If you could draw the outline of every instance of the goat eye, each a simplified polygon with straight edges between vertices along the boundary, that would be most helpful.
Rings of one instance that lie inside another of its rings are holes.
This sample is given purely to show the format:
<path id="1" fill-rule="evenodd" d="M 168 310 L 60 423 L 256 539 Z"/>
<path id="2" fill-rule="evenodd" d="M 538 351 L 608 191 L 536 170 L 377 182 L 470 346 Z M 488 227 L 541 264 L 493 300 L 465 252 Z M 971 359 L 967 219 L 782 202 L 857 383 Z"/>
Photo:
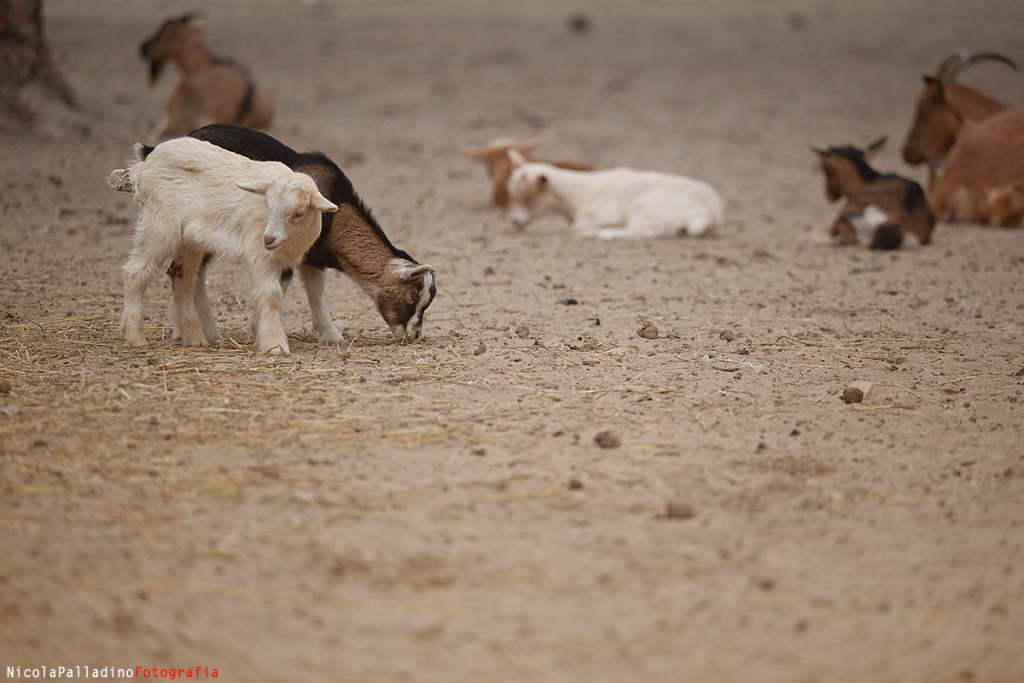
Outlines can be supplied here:
<path id="1" fill-rule="evenodd" d="M 295 220 L 299 219 L 303 217 L 305 213 L 305 210 L 300 210 L 293 214 L 292 218 Z"/>

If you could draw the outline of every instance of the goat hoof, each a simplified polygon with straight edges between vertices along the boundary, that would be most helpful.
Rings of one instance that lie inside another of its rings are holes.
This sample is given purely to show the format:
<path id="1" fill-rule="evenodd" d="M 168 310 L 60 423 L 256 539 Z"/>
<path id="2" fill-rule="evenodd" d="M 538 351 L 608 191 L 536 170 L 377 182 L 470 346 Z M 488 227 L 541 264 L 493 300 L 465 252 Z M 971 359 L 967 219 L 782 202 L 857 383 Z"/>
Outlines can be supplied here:
<path id="1" fill-rule="evenodd" d="M 327 344 L 342 344 L 345 340 L 343 333 L 338 327 L 333 324 L 323 330 L 319 331 L 318 337 L 320 343 Z"/>

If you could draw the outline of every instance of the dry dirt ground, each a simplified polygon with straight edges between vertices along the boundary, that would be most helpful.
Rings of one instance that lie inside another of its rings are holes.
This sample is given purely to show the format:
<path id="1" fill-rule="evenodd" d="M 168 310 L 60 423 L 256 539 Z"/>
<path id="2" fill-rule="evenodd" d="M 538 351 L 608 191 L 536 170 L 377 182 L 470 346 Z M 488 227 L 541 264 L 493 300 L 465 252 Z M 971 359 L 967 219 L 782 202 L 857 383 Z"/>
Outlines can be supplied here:
<path id="1" fill-rule="evenodd" d="M 277 97 L 276 136 L 299 148 L 320 148 L 341 162 L 394 241 L 438 269 L 440 291 L 418 344 L 395 345 L 368 300 L 338 273 L 330 278 L 331 311 L 348 325 L 352 343 L 338 349 L 315 345 L 300 286 L 288 293 L 293 356 L 269 359 L 254 355 L 245 319 L 246 278 L 235 263 L 214 268 L 210 286 L 226 343 L 206 350 L 181 349 L 167 339 L 164 283 L 150 290 L 149 350 L 126 349 L 119 340 L 120 268 L 129 247 L 133 206 L 103 181 L 154 124 L 174 78 L 150 91 L 136 45 L 166 14 L 190 9 L 181 2 L 52 0 L 46 4 L 57 59 L 84 99 L 85 114 L 3 137 L 0 169 L 0 664 L 208 665 L 230 681 L 363 681 L 1010 682 L 1024 680 L 1024 455 L 1022 351 L 1024 232 L 942 224 L 932 247 L 894 254 L 814 246 L 833 215 L 807 145 L 891 139 L 878 165 L 894 171 L 921 74 L 956 47 L 1002 49 L 1020 59 L 1024 11 L 1018 2 L 588 3 L 592 31 L 571 35 L 565 18 L 582 3 L 205 3 L 211 44 L 249 64 Z M 728 200 L 728 223 L 711 239 L 609 244 L 579 239 L 553 216 L 519 232 L 487 206 L 484 174 L 458 150 L 500 135 L 544 136 L 549 154 L 688 173 L 711 180 Z M 1024 101 L 1024 78 L 992 65 L 968 77 L 1008 100 Z M 875 383 L 864 404 L 844 405 L 838 395 L 858 379 Z M 602 429 L 615 432 L 622 446 L 602 449 L 594 440 Z M 654 340 L 636 335 L 645 319 L 661 330 Z"/>

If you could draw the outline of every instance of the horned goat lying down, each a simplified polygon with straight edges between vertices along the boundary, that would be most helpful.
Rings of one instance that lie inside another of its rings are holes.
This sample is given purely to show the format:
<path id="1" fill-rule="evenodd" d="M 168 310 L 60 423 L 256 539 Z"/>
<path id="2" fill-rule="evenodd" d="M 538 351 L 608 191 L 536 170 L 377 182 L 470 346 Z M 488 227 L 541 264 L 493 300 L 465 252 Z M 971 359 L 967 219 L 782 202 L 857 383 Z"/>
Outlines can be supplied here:
<path id="1" fill-rule="evenodd" d="M 281 314 L 282 299 L 281 274 L 296 265 L 320 234 L 322 213 L 336 212 L 339 208 L 322 195 L 311 177 L 276 162 L 256 162 L 209 143 L 191 138 L 177 138 L 152 148 L 136 144 L 137 161 L 130 168 L 114 170 L 108 181 L 116 190 L 130 189 L 140 209 L 131 253 L 124 267 L 124 307 L 122 327 L 129 346 L 146 346 L 143 324 L 143 302 L 146 286 L 174 259 L 182 271 L 173 281 L 173 304 L 183 343 L 192 346 L 211 343 L 220 338 L 205 293 L 196 301 L 196 277 L 206 254 L 241 257 L 247 262 L 253 285 L 257 350 L 274 354 L 290 352 Z"/>
<path id="2" fill-rule="evenodd" d="M 509 152 L 515 150 L 527 160 L 535 160 L 533 154 L 542 142 L 537 137 L 521 142 L 506 138 L 498 138 L 481 147 L 467 147 L 463 149 L 464 155 L 482 162 L 485 166 L 489 178 L 492 184 L 491 202 L 494 207 L 507 208 L 509 204 L 508 181 L 513 170 L 509 157 Z M 582 162 L 567 160 L 553 160 L 548 162 L 558 167 L 572 170 L 585 171 L 594 170 L 595 166 Z"/>
<path id="3" fill-rule="evenodd" d="M 928 205 L 923 189 L 915 181 L 892 174 L 881 174 L 869 165 L 868 161 L 886 143 L 886 137 L 882 137 L 863 149 L 848 145 L 831 147 L 826 149 L 812 148 L 819 159 L 826 182 L 826 196 L 832 202 L 845 198 L 844 206 L 830 229 L 834 245 L 861 244 L 876 249 L 897 249 L 909 238 L 920 244 L 929 244 L 936 221 Z"/>
<path id="4" fill-rule="evenodd" d="M 916 102 L 914 118 L 903 147 L 902 154 L 905 161 L 912 165 L 927 163 L 930 180 L 946 157 L 956 141 L 964 124 L 980 122 L 1006 109 L 1006 105 L 989 95 L 955 80 L 965 70 L 979 63 L 999 63 L 1018 71 L 1017 63 L 1001 53 L 989 52 L 974 54 L 969 51 L 961 51 L 946 57 L 939 65 L 934 75 L 923 75 L 924 87 Z"/>
<path id="5" fill-rule="evenodd" d="M 312 177 L 323 194 L 340 208 L 336 215 L 324 215 L 320 236 L 306 255 L 298 269 L 308 297 L 314 330 L 323 343 L 339 343 L 343 341 L 342 330 L 332 321 L 324 294 L 326 268 L 338 269 L 351 278 L 372 299 L 395 339 L 412 342 L 420 336 L 426 311 L 437 292 L 434 267 L 417 262 L 410 254 L 392 244 L 345 174 L 330 158 L 319 152 L 299 153 L 266 133 L 230 125 L 209 125 L 189 135 L 257 161 L 276 161 Z M 201 269 L 199 276 L 200 292 L 204 287 L 204 274 Z M 286 270 L 283 284 L 287 284 L 292 272 Z"/>
<path id="6" fill-rule="evenodd" d="M 192 13 L 167 19 L 157 31 L 140 45 L 140 54 L 150 65 L 150 84 L 155 83 L 163 71 L 165 63 L 169 61 L 175 64 L 182 78 L 167 104 L 165 113 L 154 133 L 156 140 L 184 134 L 205 122 L 234 123 L 256 128 L 269 128 L 273 114 L 272 104 L 264 89 L 255 83 L 248 69 L 236 61 L 213 53 L 204 43 L 202 20 Z"/>
<path id="7" fill-rule="evenodd" d="M 513 149 L 508 154 L 514 170 L 509 180 L 512 217 L 517 226 L 524 227 L 536 216 L 548 209 L 564 215 L 579 234 L 603 239 L 648 238 L 684 234 L 698 236 L 721 224 L 723 217 L 723 202 L 716 190 L 707 183 L 684 176 L 622 167 L 589 172 L 583 172 L 560 168 L 544 162 L 529 162 Z"/>
<path id="8" fill-rule="evenodd" d="M 929 189 L 929 200 L 933 213 L 940 219 L 946 219 L 956 222 L 976 222 L 1003 227 L 1018 226 L 1024 218 L 1024 105 L 1008 108 L 975 124 L 968 122 L 963 125 L 960 134 L 946 159 L 938 168 Z"/>

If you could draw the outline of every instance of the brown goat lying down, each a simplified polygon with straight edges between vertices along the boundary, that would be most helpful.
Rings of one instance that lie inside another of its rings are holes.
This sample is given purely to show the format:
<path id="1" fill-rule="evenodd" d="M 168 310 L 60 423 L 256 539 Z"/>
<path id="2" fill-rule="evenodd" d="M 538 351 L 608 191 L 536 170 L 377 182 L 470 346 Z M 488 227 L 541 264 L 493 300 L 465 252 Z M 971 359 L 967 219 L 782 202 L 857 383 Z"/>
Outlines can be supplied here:
<path id="1" fill-rule="evenodd" d="M 990 52 L 975 54 L 964 51 L 947 56 L 937 69 L 934 76 L 923 75 L 925 87 L 918 98 L 913 122 L 904 144 L 902 152 L 904 160 L 911 165 L 927 163 L 930 177 L 943 161 L 956 141 L 962 126 L 968 122 L 977 123 L 1005 109 L 1006 105 L 984 93 L 956 81 L 957 76 L 964 70 L 978 63 L 996 62 L 1017 70 L 1016 62 L 1004 55 Z"/>
<path id="2" fill-rule="evenodd" d="M 895 249 L 900 247 L 908 236 L 923 244 L 930 243 L 935 221 L 921 186 L 912 180 L 891 174 L 881 174 L 868 164 L 868 159 L 884 145 L 887 138 L 883 137 L 863 149 L 847 145 L 813 150 L 819 157 L 826 180 L 826 197 L 833 202 L 841 198 L 847 200 L 831 228 L 833 243 L 841 245 L 862 243 L 874 249 Z"/>
<path id="3" fill-rule="evenodd" d="M 491 201 L 493 206 L 500 208 L 508 208 L 510 200 L 507 185 L 513 170 L 509 155 L 512 150 L 519 152 L 528 161 L 541 161 L 532 155 L 540 144 L 540 140 L 535 138 L 520 143 L 506 138 L 498 138 L 479 148 L 467 147 L 462 151 L 466 156 L 480 161 L 484 163 L 492 183 Z M 586 163 L 568 160 L 547 161 L 560 168 L 579 171 L 592 171 L 596 167 Z"/>
<path id="4" fill-rule="evenodd" d="M 267 95 L 252 79 L 247 69 L 233 60 L 215 55 L 204 43 L 201 22 L 191 13 L 165 21 L 155 33 L 142 43 L 140 50 L 142 57 L 150 63 L 150 82 L 154 84 L 161 74 L 166 61 L 174 62 L 181 75 L 181 80 L 167 104 L 165 115 L 154 132 L 157 140 L 178 135 L 183 135 L 205 123 L 231 123 L 253 128 L 268 128 L 272 118 L 272 105 Z"/>
<path id="5" fill-rule="evenodd" d="M 1018 225 L 1024 215 L 1024 105 L 1007 109 L 976 124 L 965 123 L 956 143 L 945 161 L 938 169 L 930 189 L 930 205 L 937 218 L 961 222 L 978 222 L 998 226 Z"/>

